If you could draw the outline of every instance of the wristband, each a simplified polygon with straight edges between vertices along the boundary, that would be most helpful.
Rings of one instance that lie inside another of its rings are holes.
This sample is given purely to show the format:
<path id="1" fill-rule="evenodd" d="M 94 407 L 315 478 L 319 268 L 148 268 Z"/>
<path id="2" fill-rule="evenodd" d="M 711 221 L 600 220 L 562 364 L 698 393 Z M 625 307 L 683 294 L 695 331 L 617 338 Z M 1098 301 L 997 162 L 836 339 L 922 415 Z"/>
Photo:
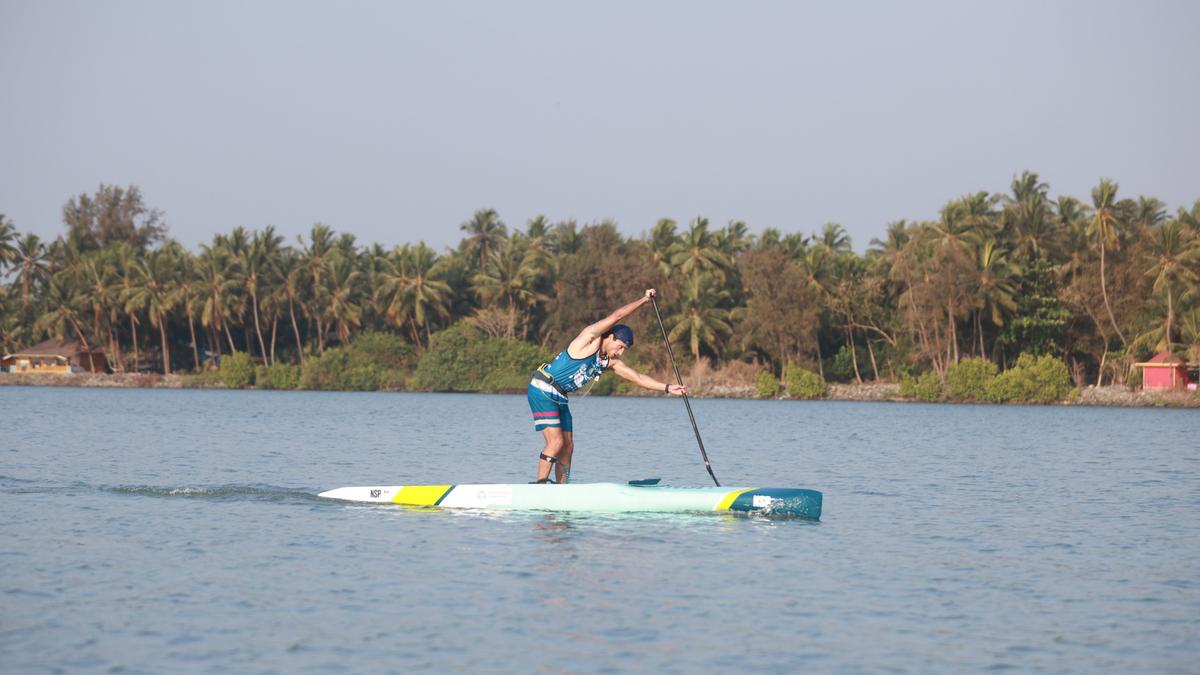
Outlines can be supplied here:
<path id="1" fill-rule="evenodd" d="M 669 394 L 669 383 L 665 383 L 664 386 L 664 392 Z"/>

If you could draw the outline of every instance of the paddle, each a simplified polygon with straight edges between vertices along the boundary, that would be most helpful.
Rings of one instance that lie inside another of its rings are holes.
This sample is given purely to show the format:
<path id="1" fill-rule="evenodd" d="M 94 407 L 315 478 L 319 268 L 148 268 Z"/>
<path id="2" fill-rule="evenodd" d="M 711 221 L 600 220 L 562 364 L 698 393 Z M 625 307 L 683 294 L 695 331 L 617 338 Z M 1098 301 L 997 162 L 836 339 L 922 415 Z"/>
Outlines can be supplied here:
<path id="1" fill-rule="evenodd" d="M 717 487 L 721 486 L 712 469 L 697 427 L 687 394 L 682 395 L 705 466 Z M 676 364 L 666 331 L 654 296 L 652 294 L 651 298 L 654 309 L 668 352 L 678 385 L 683 386 L 682 380 Z"/>

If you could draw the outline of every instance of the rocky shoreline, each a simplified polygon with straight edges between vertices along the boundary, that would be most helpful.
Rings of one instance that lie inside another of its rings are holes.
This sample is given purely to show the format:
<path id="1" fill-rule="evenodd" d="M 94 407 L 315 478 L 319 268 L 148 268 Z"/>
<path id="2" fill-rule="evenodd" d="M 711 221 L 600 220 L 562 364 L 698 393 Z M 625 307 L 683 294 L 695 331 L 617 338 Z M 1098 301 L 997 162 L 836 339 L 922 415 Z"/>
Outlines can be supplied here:
<path id="1" fill-rule="evenodd" d="M 0 386 L 35 386 L 125 388 L 223 388 L 209 379 L 205 380 L 193 375 L 130 374 L 95 374 L 91 373 L 38 375 L 1 373 Z M 1072 401 L 1065 401 L 1061 405 L 1117 407 L 1200 408 L 1200 395 L 1195 392 L 1148 392 L 1121 386 L 1088 387 L 1079 391 L 1079 397 Z M 861 384 L 830 384 L 824 400 L 910 402 L 914 400 L 901 397 L 899 384 L 890 383 L 865 383 Z M 757 399 L 753 386 L 713 386 L 701 388 L 693 394 L 697 398 L 730 398 Z"/>

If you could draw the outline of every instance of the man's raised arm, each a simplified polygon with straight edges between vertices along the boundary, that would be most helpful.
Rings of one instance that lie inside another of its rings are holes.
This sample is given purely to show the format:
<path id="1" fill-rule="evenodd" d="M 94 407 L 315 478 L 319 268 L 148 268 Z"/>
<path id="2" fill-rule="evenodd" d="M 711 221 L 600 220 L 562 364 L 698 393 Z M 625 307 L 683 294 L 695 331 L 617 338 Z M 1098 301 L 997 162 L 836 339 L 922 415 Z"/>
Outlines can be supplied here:
<path id="1" fill-rule="evenodd" d="M 584 328 L 576 340 L 585 339 L 590 342 L 600 337 L 618 323 L 645 304 L 649 303 L 651 298 L 656 295 L 656 289 L 647 289 L 642 297 L 619 308 L 603 319 Z"/>

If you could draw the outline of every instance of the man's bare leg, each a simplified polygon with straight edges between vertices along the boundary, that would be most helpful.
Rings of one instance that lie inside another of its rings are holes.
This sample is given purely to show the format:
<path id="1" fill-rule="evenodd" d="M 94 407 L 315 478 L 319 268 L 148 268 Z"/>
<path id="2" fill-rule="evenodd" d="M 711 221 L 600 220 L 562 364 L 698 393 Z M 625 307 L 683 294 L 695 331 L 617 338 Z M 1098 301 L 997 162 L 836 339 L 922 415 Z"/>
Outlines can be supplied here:
<path id="1" fill-rule="evenodd" d="M 570 468 L 572 464 L 573 448 L 573 432 L 562 432 L 562 446 L 557 455 L 558 462 L 555 466 L 556 477 L 558 484 L 564 484 L 568 481 Z"/>
<path id="2" fill-rule="evenodd" d="M 541 430 L 546 442 L 541 454 L 558 460 L 565 443 L 564 434 L 559 427 L 546 427 Z M 539 459 L 537 474 L 537 480 L 541 481 L 549 478 L 552 463 L 544 459 Z M 557 468 L 557 474 L 561 483 L 562 467 Z"/>

